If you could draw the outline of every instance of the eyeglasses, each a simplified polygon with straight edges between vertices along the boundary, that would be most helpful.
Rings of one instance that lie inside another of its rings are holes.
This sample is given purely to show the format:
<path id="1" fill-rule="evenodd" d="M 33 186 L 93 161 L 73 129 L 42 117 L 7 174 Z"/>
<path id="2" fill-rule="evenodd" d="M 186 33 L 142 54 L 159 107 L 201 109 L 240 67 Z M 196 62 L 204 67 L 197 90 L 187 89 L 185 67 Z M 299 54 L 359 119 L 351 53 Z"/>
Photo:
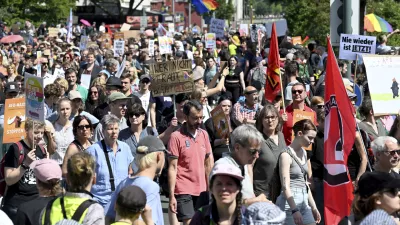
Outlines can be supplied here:
<path id="1" fill-rule="evenodd" d="M 398 156 L 400 156 L 400 150 L 394 150 L 392 151 L 383 151 L 386 153 L 392 156 L 393 156 L 397 153 Z"/>
<path id="2" fill-rule="evenodd" d="M 260 154 L 261 150 L 259 149 L 249 149 L 250 154 L 254 156 L 255 155 L 258 153 Z"/>
<path id="3" fill-rule="evenodd" d="M 296 93 L 302 94 L 303 92 L 303 90 L 292 90 L 292 94 L 298 94 Z"/>
<path id="4" fill-rule="evenodd" d="M 92 127 L 89 125 L 79 125 L 78 128 L 79 129 L 83 130 L 84 129 L 89 129 Z"/>

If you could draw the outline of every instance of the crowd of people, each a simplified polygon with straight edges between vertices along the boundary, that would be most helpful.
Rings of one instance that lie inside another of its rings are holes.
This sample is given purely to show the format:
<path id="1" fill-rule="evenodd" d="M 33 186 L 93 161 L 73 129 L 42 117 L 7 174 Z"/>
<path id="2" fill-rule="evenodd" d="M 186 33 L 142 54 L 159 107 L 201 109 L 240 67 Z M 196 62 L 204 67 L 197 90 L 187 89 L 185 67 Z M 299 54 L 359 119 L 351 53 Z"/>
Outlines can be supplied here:
<path id="1" fill-rule="evenodd" d="M 0 104 L 0 134 L 4 133 L 6 100 L 25 97 L 24 78 L 26 72 L 48 80 L 57 69 L 63 71 L 54 81 L 44 87 L 45 122 L 26 119 L 24 127 L 26 134 L 18 143 L 0 143 L 6 188 L 1 203 L 0 220 L 6 224 L 56 224 L 62 221 L 90 225 L 115 224 L 177 225 L 202 224 L 238 225 L 279 224 L 296 225 L 329 224 L 324 221 L 324 127 L 325 119 L 324 100 L 326 55 L 325 48 L 313 40 L 306 46 L 292 44 L 287 37 L 281 38 L 279 49 L 283 91 L 271 102 L 265 100 L 266 69 L 268 65 L 269 39 L 263 39 L 260 46 L 233 30 L 225 33 L 225 37 L 216 39 L 216 49 L 205 49 L 204 34 L 188 30 L 173 33 L 172 54 L 160 54 L 157 32 L 148 28 L 137 38 L 130 38 L 125 43 L 124 55 L 116 56 L 100 38 L 105 29 L 92 27 L 85 34 L 96 44 L 79 49 L 80 32 L 76 32 L 70 43 L 63 25 L 57 37 L 49 37 L 45 23 L 36 34 L 21 27 L 19 32 L 32 33 L 32 40 L 1 44 L 0 73 Z M 399 224 L 400 200 L 399 148 L 400 134 L 399 128 L 400 116 L 374 116 L 366 78 L 361 65 L 352 71 L 362 77 L 355 82 L 352 77 L 346 77 L 347 65 L 345 61 L 337 61 L 349 99 L 354 105 L 358 97 L 354 92 L 355 84 L 361 84 L 364 98 L 360 106 L 355 106 L 358 127 L 353 148 L 348 159 L 348 169 L 355 191 L 351 214 L 342 220 L 340 224 L 374 224 L 369 222 L 386 218 L 387 224 Z M 153 96 L 150 64 L 183 59 L 192 60 L 194 90 L 190 93 L 178 93 L 174 96 Z M 229 134 L 224 136 L 217 131 L 211 112 L 217 106 L 221 106 L 229 125 Z M 168 221 L 164 221 L 160 195 L 168 197 Z M 82 74 L 90 74 L 91 80 L 89 89 L 81 85 Z M 294 115 L 300 112 L 309 114 L 309 119 L 297 120 Z M 149 51 L 149 40 L 155 40 L 154 54 Z M 126 66 L 120 77 L 115 76 L 123 62 Z"/>

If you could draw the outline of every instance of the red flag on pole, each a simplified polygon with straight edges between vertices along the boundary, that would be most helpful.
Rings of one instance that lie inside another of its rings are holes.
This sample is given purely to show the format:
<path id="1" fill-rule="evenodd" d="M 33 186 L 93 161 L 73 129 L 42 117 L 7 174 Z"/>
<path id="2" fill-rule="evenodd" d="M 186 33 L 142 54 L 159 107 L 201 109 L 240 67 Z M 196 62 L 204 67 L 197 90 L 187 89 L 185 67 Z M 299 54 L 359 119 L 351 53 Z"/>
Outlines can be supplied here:
<path id="1" fill-rule="evenodd" d="M 267 74 L 265 88 L 265 97 L 268 101 L 272 102 L 276 97 L 281 90 L 281 84 L 279 60 L 280 59 L 279 54 L 278 42 L 276 30 L 276 25 L 277 24 L 273 23 L 272 28 L 269 53 L 268 60 Z"/>
<path id="2" fill-rule="evenodd" d="M 325 224 L 337 225 L 344 216 L 349 216 L 353 197 L 353 188 L 351 180 L 348 173 L 347 162 L 348 157 L 354 144 L 356 127 L 352 104 L 348 98 L 333 50 L 330 41 L 330 37 L 327 38 L 328 46 L 328 55 L 325 80 L 325 116 L 324 151 L 324 196 Z"/>

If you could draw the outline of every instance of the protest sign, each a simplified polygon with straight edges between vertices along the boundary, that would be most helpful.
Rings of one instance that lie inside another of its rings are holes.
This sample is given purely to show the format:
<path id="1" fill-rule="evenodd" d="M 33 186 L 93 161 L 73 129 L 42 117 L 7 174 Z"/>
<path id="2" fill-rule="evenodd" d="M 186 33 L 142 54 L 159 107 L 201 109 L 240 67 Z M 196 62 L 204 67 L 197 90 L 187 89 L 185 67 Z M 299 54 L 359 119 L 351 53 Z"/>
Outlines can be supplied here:
<path id="1" fill-rule="evenodd" d="M 54 82 L 57 78 L 57 74 L 56 76 L 53 72 L 53 74 L 46 73 L 43 77 L 43 84 L 45 88 L 48 84 L 50 84 L 54 83 Z"/>
<path id="2" fill-rule="evenodd" d="M 265 26 L 267 32 L 267 36 L 270 37 L 271 37 L 272 30 L 272 26 L 274 22 L 276 25 L 276 30 L 277 36 L 285 36 L 288 29 L 287 24 L 287 23 L 286 19 L 283 19 L 279 20 L 266 23 Z"/>
<path id="3" fill-rule="evenodd" d="M 215 49 L 216 47 L 216 35 L 213 33 L 209 33 L 205 34 L 205 48 L 210 49 Z"/>
<path id="4" fill-rule="evenodd" d="M 315 121 L 314 112 L 308 112 L 296 109 L 294 109 L 293 114 L 293 123 L 292 127 L 296 122 L 306 119 L 308 119 L 312 121 Z M 309 146 L 303 149 L 310 151 L 312 150 L 312 145 Z M 294 138 L 294 133 L 292 130 L 292 141 Z"/>
<path id="5" fill-rule="evenodd" d="M 140 38 L 140 31 L 136 30 L 127 30 L 129 31 L 124 31 L 124 39 L 127 40 L 130 38 Z"/>
<path id="6" fill-rule="evenodd" d="M 105 33 L 103 34 L 102 35 L 100 39 L 100 41 L 105 43 L 105 48 L 110 49 L 112 44 L 112 39 L 110 35 L 111 34 Z"/>
<path id="7" fill-rule="evenodd" d="M 175 33 L 175 27 L 174 23 L 168 23 L 168 31 L 173 33 L 174 31 Z"/>
<path id="8" fill-rule="evenodd" d="M 59 29 L 57 28 L 48 28 L 49 34 L 48 32 L 49 36 L 50 37 L 58 37 Z"/>
<path id="9" fill-rule="evenodd" d="M 157 29 L 156 27 L 156 31 L 158 35 L 159 36 L 165 36 L 167 35 L 167 31 L 160 22 Z"/>
<path id="10" fill-rule="evenodd" d="M 87 89 L 91 88 L 90 87 L 91 74 L 81 74 L 80 83 L 81 81 L 80 85 L 85 88 Z"/>
<path id="11" fill-rule="evenodd" d="M 215 34 L 217 38 L 221 38 L 224 37 L 225 20 L 219 19 L 211 18 L 210 23 L 210 27 L 209 32 L 211 33 L 215 33 Z"/>
<path id="12" fill-rule="evenodd" d="M 131 26 L 130 24 L 124 23 L 120 29 L 121 33 L 122 31 L 126 31 L 130 30 Z"/>
<path id="13" fill-rule="evenodd" d="M 115 32 L 114 35 L 114 40 L 124 40 L 124 32 Z"/>
<path id="14" fill-rule="evenodd" d="M 80 50 L 85 50 L 87 48 L 89 39 L 88 36 L 81 36 L 80 43 Z"/>
<path id="15" fill-rule="evenodd" d="M 172 60 L 174 61 L 160 62 L 161 63 L 150 64 L 150 74 L 152 78 L 151 89 L 154 96 L 165 96 L 182 93 L 192 92 L 194 89 L 194 83 L 192 78 L 189 74 L 192 70 L 192 60 Z"/>
<path id="16" fill-rule="evenodd" d="M 373 110 L 375 116 L 381 115 L 398 114 L 400 102 L 399 91 L 400 73 L 399 75 L 400 67 L 400 56 L 380 55 L 373 55 L 363 54 L 362 56 L 366 70 L 368 85 L 372 102 Z"/>
<path id="17" fill-rule="evenodd" d="M 376 37 L 374 36 L 350 35 L 352 34 L 341 34 L 340 36 L 340 40 L 339 59 L 352 60 L 356 60 L 356 55 L 359 54 L 375 54 L 376 46 Z"/>
<path id="18" fill-rule="evenodd" d="M 154 56 L 154 45 L 155 41 L 153 40 L 149 40 L 149 46 L 148 44 L 149 50 L 149 56 Z"/>
<path id="19" fill-rule="evenodd" d="M 210 112 L 216 133 L 222 138 L 228 138 L 230 131 L 231 130 L 229 120 L 225 114 L 223 110 L 221 105 L 219 105 L 216 107 Z"/>
<path id="20" fill-rule="evenodd" d="M 169 38 L 165 36 L 163 36 L 158 38 L 159 46 L 159 50 L 161 55 L 165 54 L 169 54 L 172 53 L 171 45 L 169 43 Z"/>
<path id="21" fill-rule="evenodd" d="M 58 79 L 58 77 L 63 78 L 65 78 L 65 74 L 64 76 L 65 73 L 63 69 L 61 68 L 55 68 L 54 73 L 53 71 L 53 75 L 55 75 Z"/>
<path id="22" fill-rule="evenodd" d="M 249 31 L 248 24 L 240 24 L 239 30 L 240 36 L 247 36 L 249 35 Z"/>
<path id="23" fill-rule="evenodd" d="M 292 37 L 292 43 L 293 45 L 302 44 L 302 37 L 300 36 L 294 36 L 296 37 Z"/>
<path id="24" fill-rule="evenodd" d="M 4 121 L 3 144 L 8 143 L 14 143 L 24 138 L 26 134 L 24 127 L 25 122 L 26 118 L 25 113 L 25 98 L 14 98 L 5 100 Z"/>
<path id="25" fill-rule="evenodd" d="M 124 53 L 124 49 L 125 41 L 114 40 L 114 57 L 118 57 L 123 55 Z"/>
<path id="26" fill-rule="evenodd" d="M 26 117 L 28 117 L 34 120 L 45 121 L 44 114 L 44 93 L 43 78 L 39 77 L 33 75 L 25 74 L 25 85 L 26 105 L 25 103 L 26 109 Z"/>

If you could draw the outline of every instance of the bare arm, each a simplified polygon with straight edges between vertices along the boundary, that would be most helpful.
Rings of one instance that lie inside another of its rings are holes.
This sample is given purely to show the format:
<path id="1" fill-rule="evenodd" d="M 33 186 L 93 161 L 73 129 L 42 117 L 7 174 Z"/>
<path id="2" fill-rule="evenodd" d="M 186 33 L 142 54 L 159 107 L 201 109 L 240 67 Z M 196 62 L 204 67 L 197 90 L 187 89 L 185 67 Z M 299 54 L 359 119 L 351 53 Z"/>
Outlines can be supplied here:
<path id="1" fill-rule="evenodd" d="M 356 132 L 355 145 L 356 148 L 361 160 L 361 162 L 357 176 L 356 182 L 358 182 L 358 180 L 361 176 L 366 170 L 367 165 L 367 161 L 368 159 L 366 154 L 364 150 L 365 146 L 362 143 L 361 136 L 359 132 Z"/>
<path id="2" fill-rule="evenodd" d="M 68 172 L 67 171 L 67 163 L 70 157 L 75 154 L 79 153 L 79 149 L 77 148 L 75 144 L 70 144 L 67 150 L 63 160 L 62 168 L 62 172 L 63 178 L 66 178 Z"/>
<path id="3" fill-rule="evenodd" d="M 10 186 L 18 182 L 24 174 L 25 173 L 25 169 L 23 169 L 20 165 L 18 168 L 6 167 L 4 168 L 5 176 L 5 181 L 8 186 Z"/>
<path id="4" fill-rule="evenodd" d="M 174 194 L 176 182 L 177 169 L 177 165 L 178 159 L 176 158 L 170 158 L 169 161 L 168 176 L 168 180 L 170 195 L 170 201 L 169 205 L 170 209 L 173 213 L 176 213 L 177 208 L 176 201 Z"/>
<path id="5" fill-rule="evenodd" d="M 149 111 L 150 109 L 150 114 L 151 126 L 154 128 L 156 128 L 156 103 L 151 103 L 150 106 Z"/>
<path id="6" fill-rule="evenodd" d="M 244 92 L 245 86 L 246 88 L 244 78 L 244 74 L 242 71 L 239 75 L 240 81 L 240 82 L 243 90 Z"/>
<path id="7" fill-rule="evenodd" d="M 206 155 L 205 162 L 205 173 L 207 186 L 208 188 L 208 180 L 212 169 L 214 165 L 214 162 L 213 155 L 211 152 L 207 157 Z"/>
<path id="8" fill-rule="evenodd" d="M 280 177 L 283 193 L 285 197 L 286 198 L 291 210 L 295 209 L 297 206 L 292 195 L 290 188 L 290 165 L 292 162 L 292 160 L 288 153 L 283 152 L 279 160 L 279 171 Z"/>

